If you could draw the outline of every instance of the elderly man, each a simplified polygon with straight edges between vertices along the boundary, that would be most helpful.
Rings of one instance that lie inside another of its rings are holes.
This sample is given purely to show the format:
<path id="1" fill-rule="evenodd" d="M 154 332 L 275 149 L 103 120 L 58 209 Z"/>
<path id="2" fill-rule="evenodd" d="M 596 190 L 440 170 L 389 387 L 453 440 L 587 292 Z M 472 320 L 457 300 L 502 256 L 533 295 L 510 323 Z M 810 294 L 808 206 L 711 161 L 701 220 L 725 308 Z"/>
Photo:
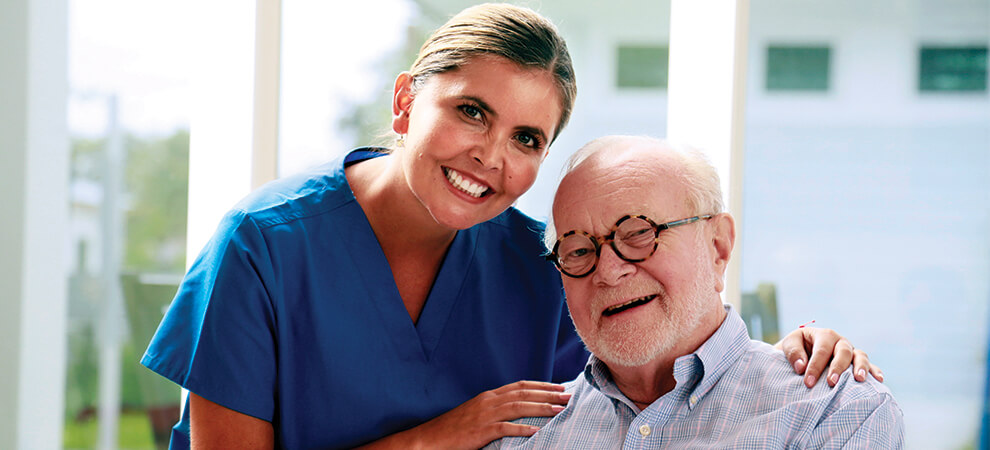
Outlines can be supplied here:
<path id="1" fill-rule="evenodd" d="M 593 354 L 583 373 L 566 387 L 573 396 L 565 410 L 554 417 L 525 418 L 519 422 L 542 427 L 531 438 L 506 438 L 492 444 L 496 447 L 553 448 L 894 448 L 903 446 L 903 415 L 888 389 L 874 380 L 856 384 L 849 370 L 841 374 L 834 388 L 820 383 L 810 390 L 795 376 L 784 354 L 769 345 L 749 339 L 743 320 L 719 299 L 725 271 L 735 239 L 734 219 L 723 210 L 718 174 L 698 152 L 682 151 L 653 138 L 616 136 L 594 140 L 572 156 L 556 194 L 547 241 L 562 275 L 569 310 L 579 335 Z"/>

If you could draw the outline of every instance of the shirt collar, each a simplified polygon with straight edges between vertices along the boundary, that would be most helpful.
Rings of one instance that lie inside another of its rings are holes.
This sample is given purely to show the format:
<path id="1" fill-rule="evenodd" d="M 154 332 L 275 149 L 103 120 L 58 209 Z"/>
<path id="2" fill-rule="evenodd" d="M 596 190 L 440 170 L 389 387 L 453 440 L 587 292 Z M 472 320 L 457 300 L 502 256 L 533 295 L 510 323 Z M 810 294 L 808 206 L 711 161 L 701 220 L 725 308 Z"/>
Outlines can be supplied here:
<path id="1" fill-rule="evenodd" d="M 688 398 L 690 409 L 707 393 L 746 350 L 750 339 L 744 322 L 730 305 L 723 305 L 726 311 L 726 317 L 715 333 L 694 352 L 675 359 L 674 375 L 678 385 L 675 391 L 692 393 Z M 585 368 L 583 375 L 590 385 L 607 396 L 632 406 L 631 402 L 618 390 L 605 363 L 592 354 Z"/>
<path id="2" fill-rule="evenodd" d="M 694 403 L 705 395 L 743 354 L 747 350 L 750 339 L 745 324 L 741 318 L 730 305 L 724 305 L 726 312 L 726 317 L 723 322 L 713 335 L 694 352 L 690 355 L 700 361 L 703 372 L 703 377 L 694 389 L 691 397 L 696 399 Z M 675 362 L 675 375 L 677 371 L 677 362 Z"/>

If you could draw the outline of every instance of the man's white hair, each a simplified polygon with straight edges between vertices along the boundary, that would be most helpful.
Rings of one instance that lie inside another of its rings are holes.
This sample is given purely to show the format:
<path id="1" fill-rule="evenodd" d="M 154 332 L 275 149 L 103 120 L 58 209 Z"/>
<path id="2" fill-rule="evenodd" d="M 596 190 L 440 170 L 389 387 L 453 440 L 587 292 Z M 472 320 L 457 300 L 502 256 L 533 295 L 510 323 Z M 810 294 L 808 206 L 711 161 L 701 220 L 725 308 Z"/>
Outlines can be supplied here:
<path id="1" fill-rule="evenodd" d="M 661 139 L 645 136 L 629 136 L 615 135 L 602 137 L 589 142 L 572 154 L 565 163 L 559 179 L 561 181 L 589 158 L 602 152 L 617 152 L 631 147 L 649 146 L 655 148 L 659 154 L 667 154 L 675 157 L 679 166 L 673 170 L 673 175 L 680 180 L 687 190 L 687 199 L 695 214 L 717 214 L 724 211 L 724 206 L 718 173 L 705 154 L 696 148 L 684 145 L 677 145 Z M 548 251 L 552 251 L 557 238 L 553 217 L 553 209 L 551 205 L 544 241 Z"/>

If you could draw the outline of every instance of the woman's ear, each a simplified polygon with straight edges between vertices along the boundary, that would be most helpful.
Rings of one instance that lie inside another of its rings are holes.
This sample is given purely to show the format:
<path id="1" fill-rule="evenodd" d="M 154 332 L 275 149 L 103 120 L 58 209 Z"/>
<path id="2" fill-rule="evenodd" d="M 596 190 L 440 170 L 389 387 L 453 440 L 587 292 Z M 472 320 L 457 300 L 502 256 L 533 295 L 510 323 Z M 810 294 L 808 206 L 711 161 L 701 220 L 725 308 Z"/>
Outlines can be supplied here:
<path id="1" fill-rule="evenodd" d="M 392 127 L 393 131 L 401 135 L 406 134 L 408 130 L 409 120 L 409 115 L 413 101 L 412 84 L 413 78 L 409 72 L 402 72 L 396 78 L 393 91 L 392 108 L 393 112 Z"/>
<path id="2" fill-rule="evenodd" d="M 716 280 L 716 288 L 718 292 L 722 292 L 725 286 L 724 281 L 725 273 L 733 250 L 735 237 L 735 231 L 734 220 L 730 214 L 723 212 L 715 216 L 710 219 L 713 232 L 712 238 L 713 252 L 714 259 L 713 264 Z"/>

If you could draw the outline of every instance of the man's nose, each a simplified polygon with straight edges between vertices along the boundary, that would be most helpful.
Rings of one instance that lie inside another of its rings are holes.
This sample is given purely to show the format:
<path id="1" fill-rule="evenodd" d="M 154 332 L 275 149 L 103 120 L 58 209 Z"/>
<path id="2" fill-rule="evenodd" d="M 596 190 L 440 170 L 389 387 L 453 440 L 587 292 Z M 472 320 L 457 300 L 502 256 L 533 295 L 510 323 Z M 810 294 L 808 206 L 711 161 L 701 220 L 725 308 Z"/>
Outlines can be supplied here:
<path id="1" fill-rule="evenodd" d="M 612 286 L 618 284 L 624 278 L 630 275 L 636 270 L 635 265 L 620 258 L 613 249 L 611 245 L 606 245 L 601 248 L 598 264 L 593 276 L 594 282 Z"/>

